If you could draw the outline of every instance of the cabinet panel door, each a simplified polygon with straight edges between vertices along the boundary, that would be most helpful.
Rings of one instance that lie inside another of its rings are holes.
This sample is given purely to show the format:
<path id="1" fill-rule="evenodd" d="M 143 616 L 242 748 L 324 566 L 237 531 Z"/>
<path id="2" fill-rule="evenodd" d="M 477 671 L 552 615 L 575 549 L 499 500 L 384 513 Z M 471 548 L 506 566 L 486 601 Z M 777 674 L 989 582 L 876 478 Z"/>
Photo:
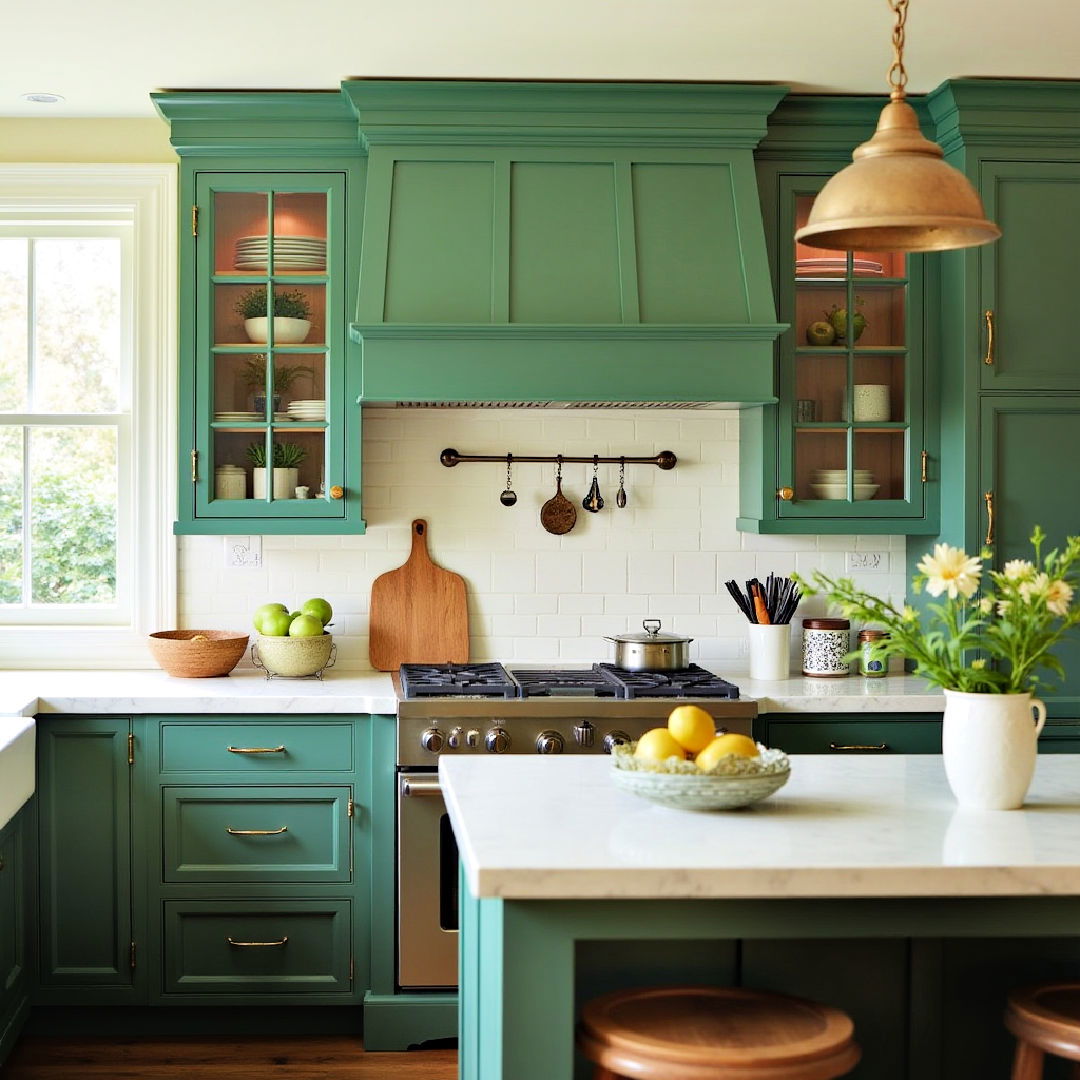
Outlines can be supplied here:
<path id="1" fill-rule="evenodd" d="M 888 721 L 867 720 L 841 721 L 770 721 L 767 728 L 767 744 L 790 753 L 910 753 L 941 754 L 941 719 L 935 717 L 931 719 Z"/>
<path id="2" fill-rule="evenodd" d="M 46 719 L 38 726 L 38 801 L 40 820 L 40 980 L 42 987 L 131 987 L 135 980 L 130 958 L 132 934 L 130 803 L 130 769 L 128 761 L 129 720 L 108 718 Z"/>
<path id="3" fill-rule="evenodd" d="M 980 418 L 981 460 L 980 491 L 992 493 L 994 513 L 992 541 L 995 566 L 999 569 L 1010 559 L 1031 557 L 1030 537 L 1034 524 L 1041 524 L 1047 535 L 1046 551 L 1062 542 L 1065 536 L 1080 533 L 1080 473 L 1067 458 L 1080 436 L 1080 396 L 1016 396 L 983 399 Z M 1073 639 L 1055 651 L 1068 673 L 1064 683 L 1052 678 L 1039 690 L 1054 717 L 1076 717 L 1080 708 L 1080 643 Z M 990 528 L 984 511 L 982 528 Z M 984 541 L 989 533 L 984 532 L 977 538 Z"/>
<path id="4" fill-rule="evenodd" d="M 1076 283 L 1080 278 L 1080 162 L 1009 162 L 991 161 L 982 163 L 980 181 L 986 212 L 1002 229 L 1002 238 L 979 250 L 983 358 L 979 358 L 984 389 L 1080 389 L 1080 369 L 1076 362 Z M 984 313 L 993 312 L 993 346 Z"/>
<path id="5" fill-rule="evenodd" d="M 23 895 L 24 879 L 23 836 L 22 819 L 18 817 L 0 832 L 0 1016 L 4 1015 L 8 997 L 17 986 L 25 969 L 25 939 L 26 927 Z"/>

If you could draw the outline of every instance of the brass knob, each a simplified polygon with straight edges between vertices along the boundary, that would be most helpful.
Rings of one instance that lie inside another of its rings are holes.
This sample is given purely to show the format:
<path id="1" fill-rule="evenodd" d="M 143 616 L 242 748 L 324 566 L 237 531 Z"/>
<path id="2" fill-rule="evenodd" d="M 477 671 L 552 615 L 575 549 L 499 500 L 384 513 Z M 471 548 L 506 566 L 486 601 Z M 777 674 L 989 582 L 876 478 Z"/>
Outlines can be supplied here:
<path id="1" fill-rule="evenodd" d="M 777 489 L 776 493 L 777 497 L 785 501 L 789 501 L 793 499 L 794 495 L 794 488 L 786 486 Z"/>
<path id="2" fill-rule="evenodd" d="M 343 498 L 344 494 L 344 488 L 338 485 L 330 486 L 329 495 L 331 499 L 339 500 Z"/>

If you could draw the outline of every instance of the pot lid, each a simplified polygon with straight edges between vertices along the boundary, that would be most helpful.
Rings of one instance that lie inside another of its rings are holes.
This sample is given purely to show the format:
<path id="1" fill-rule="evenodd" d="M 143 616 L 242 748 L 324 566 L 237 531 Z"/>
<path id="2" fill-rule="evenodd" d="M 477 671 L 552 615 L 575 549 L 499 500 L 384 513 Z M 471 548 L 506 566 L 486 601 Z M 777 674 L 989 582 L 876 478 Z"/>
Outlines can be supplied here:
<path id="1" fill-rule="evenodd" d="M 660 631 L 661 624 L 660 620 L 649 619 L 643 621 L 644 631 L 610 636 L 606 636 L 605 640 L 620 643 L 688 643 L 694 639 L 684 636 Z"/>

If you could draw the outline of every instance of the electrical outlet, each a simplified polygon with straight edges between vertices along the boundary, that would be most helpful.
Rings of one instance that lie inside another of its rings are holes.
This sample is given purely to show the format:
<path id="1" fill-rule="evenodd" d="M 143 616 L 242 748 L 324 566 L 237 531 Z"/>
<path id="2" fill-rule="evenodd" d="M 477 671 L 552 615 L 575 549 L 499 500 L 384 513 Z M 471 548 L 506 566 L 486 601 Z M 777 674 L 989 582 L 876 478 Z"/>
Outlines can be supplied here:
<path id="1" fill-rule="evenodd" d="M 225 566 L 228 568 L 258 568 L 262 566 L 262 539 L 259 534 L 249 536 L 224 536 Z"/>
<path id="2" fill-rule="evenodd" d="M 848 552 L 846 558 L 846 572 L 887 572 L 889 568 L 889 554 L 885 552 L 863 552 Z"/>

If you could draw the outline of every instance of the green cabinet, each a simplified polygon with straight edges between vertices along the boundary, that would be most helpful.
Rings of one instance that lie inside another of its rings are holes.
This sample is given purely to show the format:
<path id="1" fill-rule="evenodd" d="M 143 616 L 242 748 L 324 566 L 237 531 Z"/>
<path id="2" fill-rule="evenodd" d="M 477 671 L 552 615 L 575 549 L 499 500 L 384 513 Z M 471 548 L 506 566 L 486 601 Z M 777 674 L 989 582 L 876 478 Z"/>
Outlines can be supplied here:
<path id="1" fill-rule="evenodd" d="M 880 753 L 941 754 L 941 717 L 935 714 L 915 714 L 884 716 L 879 714 L 855 716 L 832 714 L 794 717 L 784 714 L 759 718 L 755 725 L 761 733 L 761 742 L 793 754 L 818 753 L 847 754 Z"/>
<path id="2" fill-rule="evenodd" d="M 43 717 L 37 728 L 38 762 L 37 794 L 38 820 L 37 1000 L 50 1004 L 77 1003 L 92 1004 L 134 1002 L 141 992 L 140 973 L 135 960 L 135 911 L 142 873 L 133 880 L 132 778 L 135 738 L 129 718 L 89 717 Z"/>
<path id="3" fill-rule="evenodd" d="M 359 378 L 347 338 L 349 303 L 356 294 L 356 270 L 347 252 L 358 249 L 364 174 L 363 159 L 346 103 L 338 94 L 155 94 L 156 105 L 172 126 L 172 141 L 181 158 L 179 509 L 177 533 L 361 533 Z"/>
<path id="4" fill-rule="evenodd" d="M 936 504 L 928 487 L 931 448 L 925 436 L 926 273 L 923 258 L 895 253 L 824 251 L 796 244 L 793 233 L 806 222 L 818 192 L 848 158 L 852 146 L 872 131 L 874 102 L 800 100 L 781 104 L 758 154 L 758 177 L 780 319 L 788 325 L 777 343 L 778 404 L 742 412 L 739 529 L 771 533 L 922 533 L 936 530 Z"/>
<path id="5" fill-rule="evenodd" d="M 24 807 L 0 832 L 0 1064 L 16 1040 L 28 1013 L 28 969 L 27 868 L 26 828 L 28 812 Z"/>

